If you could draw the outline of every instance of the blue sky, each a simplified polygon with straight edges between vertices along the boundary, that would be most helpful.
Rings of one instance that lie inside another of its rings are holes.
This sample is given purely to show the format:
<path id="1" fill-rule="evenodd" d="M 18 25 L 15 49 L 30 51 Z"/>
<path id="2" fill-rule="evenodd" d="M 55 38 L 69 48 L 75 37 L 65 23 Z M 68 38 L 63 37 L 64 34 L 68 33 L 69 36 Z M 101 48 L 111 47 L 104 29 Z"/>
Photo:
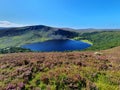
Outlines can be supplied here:
<path id="1" fill-rule="evenodd" d="M 39 24 L 51 26 L 62 27 L 81 28 L 120 28 L 120 0 L 0 0 L 0 26 L 15 26 L 30 25 Z"/>

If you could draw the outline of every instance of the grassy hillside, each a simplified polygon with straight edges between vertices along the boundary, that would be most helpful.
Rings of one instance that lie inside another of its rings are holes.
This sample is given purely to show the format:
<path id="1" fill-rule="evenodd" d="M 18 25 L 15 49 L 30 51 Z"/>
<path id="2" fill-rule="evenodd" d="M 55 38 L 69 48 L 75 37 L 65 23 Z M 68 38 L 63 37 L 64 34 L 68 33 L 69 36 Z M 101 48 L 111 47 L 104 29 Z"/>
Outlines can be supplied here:
<path id="1" fill-rule="evenodd" d="M 87 43 L 92 44 L 92 47 L 91 47 L 86 50 L 102 50 L 112 48 L 118 46 L 120 46 L 120 31 L 116 31 L 111 29 L 112 31 L 107 30 L 105 31 L 101 30 L 95 31 L 95 29 L 84 29 L 79 31 L 67 28 L 55 28 L 47 26 L 41 25 L 37 25 L 35 26 L 31 26 L 16 28 L 7 28 L 3 30 L 0 30 L 0 48 L 12 47 L 16 47 L 30 43 L 40 42 L 53 39 L 71 39 L 80 40 Z"/>
<path id="2" fill-rule="evenodd" d="M 58 52 L 50 53 L 24 53 L 10 54 L 0 55 L 0 89 L 2 90 L 6 89 L 7 90 L 15 89 L 24 90 L 119 90 L 120 78 L 120 69 L 119 65 L 120 63 L 120 59 L 118 56 L 117 60 L 114 55 L 115 54 L 107 53 L 112 50 L 105 50 L 107 51 L 102 51 L 103 54 L 94 54 L 94 52 L 82 52 L 56 53 Z M 116 51 L 116 54 L 119 55 L 120 51 Z"/>
<path id="3" fill-rule="evenodd" d="M 18 28 L 11 28 L 0 30 L 0 48 L 13 47 L 24 45 L 29 43 L 40 42 L 47 40 L 54 39 L 72 38 L 73 37 L 79 34 L 75 33 L 77 32 L 68 31 L 64 29 L 50 27 L 41 25 L 36 25 L 38 26 L 30 26 Z"/>
<path id="4" fill-rule="evenodd" d="M 12 47 L 8 48 L 0 49 L 0 54 L 15 53 L 22 52 L 33 52 L 29 49 L 27 49 L 19 47 Z"/>
<path id="5" fill-rule="evenodd" d="M 89 40 L 86 42 L 90 41 L 88 42 L 94 44 L 89 48 L 86 50 L 102 50 L 111 48 L 115 47 L 120 46 L 120 31 L 96 31 L 94 32 L 84 33 L 80 34 L 80 37 L 77 37 L 77 40 Z"/>

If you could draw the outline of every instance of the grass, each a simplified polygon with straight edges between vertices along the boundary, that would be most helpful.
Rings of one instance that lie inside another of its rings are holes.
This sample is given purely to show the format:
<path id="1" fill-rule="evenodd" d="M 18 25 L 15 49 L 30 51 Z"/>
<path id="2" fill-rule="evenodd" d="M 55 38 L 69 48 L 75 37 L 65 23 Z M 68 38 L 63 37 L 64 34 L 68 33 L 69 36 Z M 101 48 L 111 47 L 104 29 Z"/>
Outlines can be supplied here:
<path id="1" fill-rule="evenodd" d="M 93 43 L 93 45 L 89 48 L 86 50 L 102 50 L 109 49 L 115 47 L 120 46 L 120 31 L 99 31 L 97 32 L 98 31 L 90 33 L 85 33 L 81 35 L 81 36 L 85 38 Z"/>
<path id="2" fill-rule="evenodd" d="M 93 45 L 93 43 L 88 40 L 80 40 L 80 41 Z"/>
<path id="3" fill-rule="evenodd" d="M 34 37 L 34 35 L 30 33 L 29 35 L 29 33 L 24 35 L 18 36 L 8 37 L 4 37 L 0 38 L 0 44 L 1 42 L 0 47 L 1 48 L 12 47 L 16 47 L 27 44 L 32 43 L 38 42 L 42 42 L 48 40 L 49 40 L 49 38 L 41 37 L 42 38 L 38 37 Z"/>
<path id="4" fill-rule="evenodd" d="M 73 40 L 78 40 L 92 45 L 94 44 L 90 41 L 82 37 L 74 37 Z"/>

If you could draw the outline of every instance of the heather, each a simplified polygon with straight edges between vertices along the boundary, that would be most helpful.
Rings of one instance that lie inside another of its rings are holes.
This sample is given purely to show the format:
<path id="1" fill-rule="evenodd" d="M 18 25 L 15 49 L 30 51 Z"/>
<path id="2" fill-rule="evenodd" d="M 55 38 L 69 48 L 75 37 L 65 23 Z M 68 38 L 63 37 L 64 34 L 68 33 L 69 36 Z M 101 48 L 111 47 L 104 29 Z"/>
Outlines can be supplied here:
<path id="1" fill-rule="evenodd" d="M 9 90 L 13 89 L 22 90 L 119 90 L 120 79 L 120 75 L 119 58 L 114 58 L 120 53 L 116 50 L 116 54 L 112 54 L 111 50 L 106 50 L 104 51 L 100 51 L 103 53 L 97 54 L 93 52 L 62 52 L 38 53 L 20 53 L 8 54 L 0 55 L 0 86 L 1 90 Z M 117 50 L 119 49 L 114 49 Z"/>

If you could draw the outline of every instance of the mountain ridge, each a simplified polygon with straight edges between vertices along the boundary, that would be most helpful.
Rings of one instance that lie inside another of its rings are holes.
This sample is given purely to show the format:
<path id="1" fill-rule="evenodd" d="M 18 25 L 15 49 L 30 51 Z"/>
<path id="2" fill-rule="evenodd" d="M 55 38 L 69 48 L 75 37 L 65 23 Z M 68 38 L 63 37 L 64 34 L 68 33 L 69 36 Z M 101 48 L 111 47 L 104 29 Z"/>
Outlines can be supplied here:
<path id="1" fill-rule="evenodd" d="M 119 30 L 120 30 L 120 28 L 111 28 L 113 29 L 109 28 L 77 28 L 63 27 L 58 27 L 46 25 L 41 25 L 43 24 L 39 25 L 30 25 L 17 27 L 0 27 L 0 29 L 9 29 L 13 28 L 11 29 L 19 28 L 23 28 L 32 27 L 30 28 L 35 27 L 33 28 L 38 27 L 46 27 L 58 29 L 66 30 L 70 31 L 68 30 L 72 31 L 70 30 L 74 30 L 77 31 L 75 30 L 82 31 L 84 30 L 87 31 L 85 30 L 90 31 L 88 30 L 92 31 L 90 30 L 99 31 L 111 31 L 116 30 L 114 31 Z"/>

